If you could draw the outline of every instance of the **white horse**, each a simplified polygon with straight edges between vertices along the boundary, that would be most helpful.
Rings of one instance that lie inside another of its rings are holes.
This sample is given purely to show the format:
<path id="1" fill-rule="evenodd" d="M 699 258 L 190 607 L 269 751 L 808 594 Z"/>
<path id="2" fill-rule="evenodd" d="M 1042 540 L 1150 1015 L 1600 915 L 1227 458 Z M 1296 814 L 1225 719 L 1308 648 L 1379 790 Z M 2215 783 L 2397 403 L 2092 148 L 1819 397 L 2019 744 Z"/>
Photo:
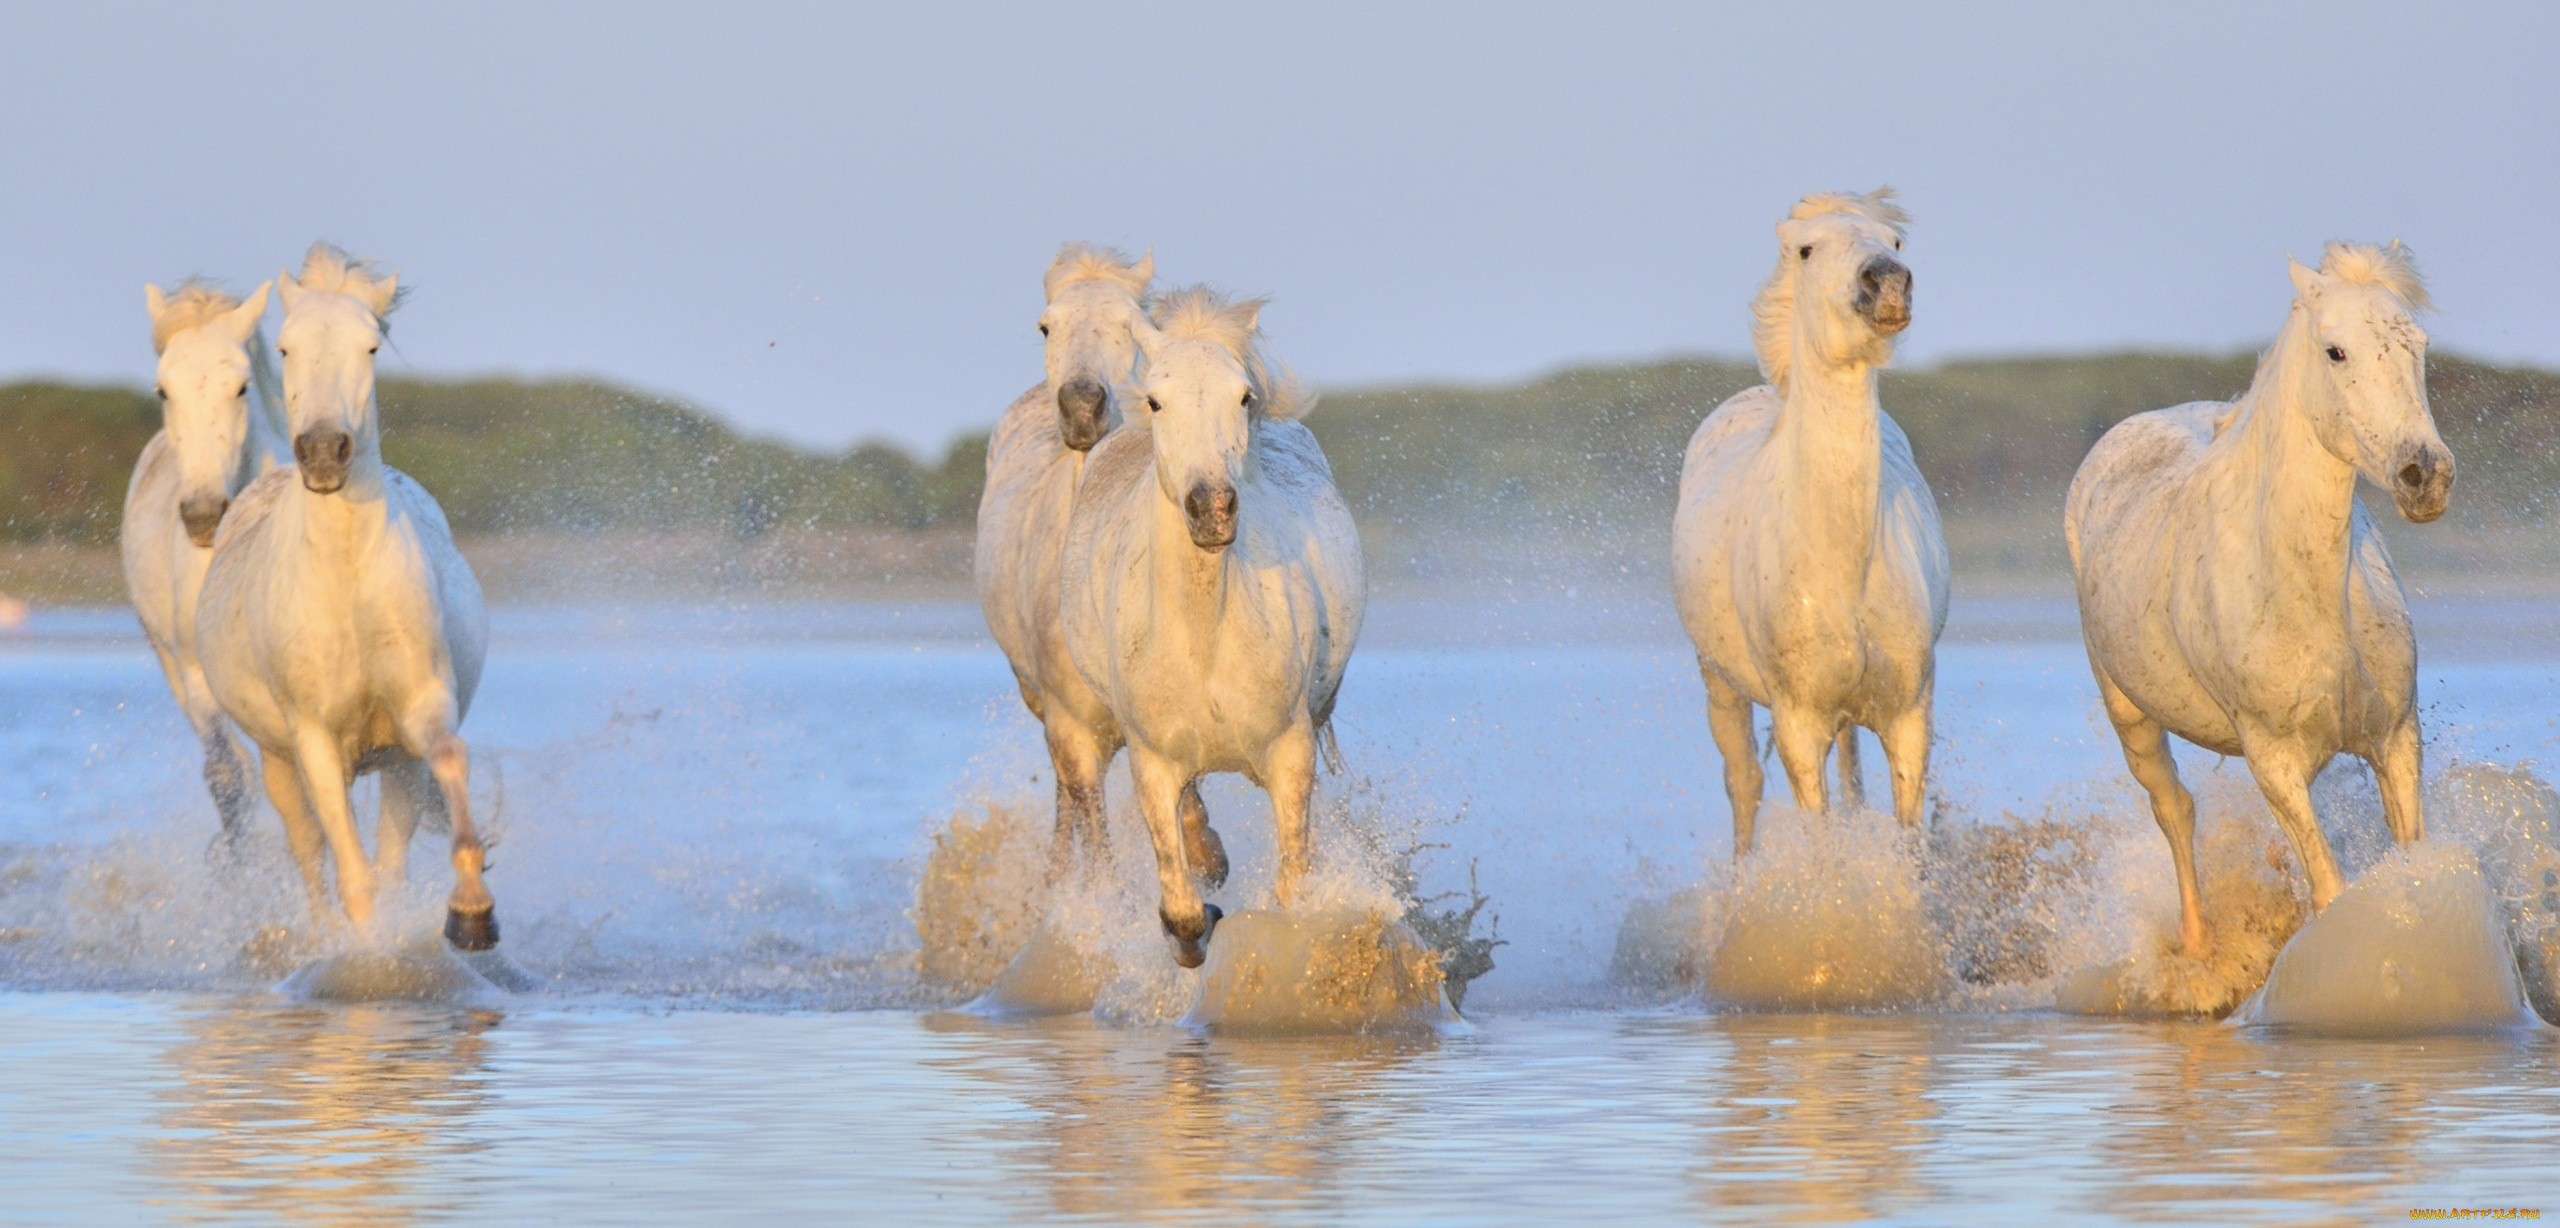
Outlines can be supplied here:
<path id="1" fill-rule="evenodd" d="M 1732 809 L 1736 857 L 1749 853 L 1764 781 L 1753 726 L 1753 704 L 1772 710 L 1774 742 L 1800 810 L 1812 815 L 1828 809 L 1824 760 L 1836 739 L 1843 794 L 1861 799 L 1855 727 L 1875 730 L 1890 762 L 1896 814 L 1907 827 L 1921 822 L 1931 738 L 1934 648 L 1946 618 L 1949 568 L 1937 508 L 1901 430 L 1879 407 L 1875 375 L 1910 320 L 1911 274 L 1898 258 L 1906 215 L 1881 188 L 1868 196 L 1809 195 L 1778 226 L 1780 262 L 1754 304 L 1754 341 L 1767 383 L 1733 396 L 1704 421 L 1687 448 L 1675 521 L 1674 580 L 1679 613 L 1697 651 Z"/>
<path id="2" fill-rule="evenodd" d="M 1126 406 L 1137 402 L 1135 326 L 1143 319 L 1145 293 L 1153 273 L 1152 255 L 1134 263 L 1112 250 L 1072 243 L 1061 251 L 1044 278 L 1047 304 L 1039 322 L 1048 377 L 1013 403 L 990 440 L 974 557 L 974 577 L 990 630 L 1010 661 L 1025 704 L 1041 722 L 1057 781 L 1052 874 L 1067 870 L 1079 837 L 1090 853 L 1106 847 L 1104 778 L 1123 740 L 1112 714 L 1074 668 L 1060 630 L 1060 555 L 1089 451 L 1122 420 Z M 1211 883 L 1224 883 L 1228 859 L 1193 786 L 1182 792 L 1182 823 L 1191 858 Z"/>
<path id="3" fill-rule="evenodd" d="M 1309 867 L 1308 824 L 1320 738 L 1332 760 L 1330 716 L 1364 614 L 1365 574 L 1357 532 L 1313 435 L 1298 421 L 1311 402 L 1270 370 L 1257 344 L 1258 300 L 1228 305 L 1202 287 L 1166 296 L 1135 333 L 1146 360 L 1142 422 L 1106 437 L 1094 452 L 1074 511 L 1064 555 L 1063 626 L 1071 658 L 1124 736 L 1159 868 L 1162 921 L 1183 967 L 1198 967 L 1219 911 L 1202 901 L 1179 828 L 1182 795 L 1206 772 L 1241 771 L 1270 794 L 1278 833 L 1278 903 L 1290 906 Z"/>
<path id="4" fill-rule="evenodd" d="M 286 433 L 275 367 L 266 349 L 262 325 L 270 288 L 262 284 L 245 302 L 192 281 L 172 295 L 146 285 L 164 426 L 145 446 L 130 482 L 121 529 L 121 561 L 137 614 L 181 708 L 202 742 L 204 778 L 228 841 L 240 836 L 251 805 L 245 755 L 204 677 L 196 649 L 196 613 L 217 527 L 233 499 L 251 481 L 284 463 Z"/>
<path id="5" fill-rule="evenodd" d="M 2182 895 L 2181 947 L 2199 959 L 2211 950 L 2194 863 L 2194 802 L 2178 778 L 2165 735 L 2171 732 L 2223 755 L 2242 755 L 2304 866 L 2316 910 L 2341 892 L 2340 873 L 2310 805 L 2309 784 L 2342 749 L 2374 766 L 2392 835 L 2404 844 L 2423 837 L 2414 634 L 2385 545 L 2354 492 L 2359 473 L 2392 493 L 2404 518 L 2426 524 L 2446 510 L 2455 466 L 2433 423 L 2424 388 L 2425 335 L 2411 316 L 2430 301 L 2404 248 L 2389 247 L 2330 244 L 2319 272 L 2291 265 L 2297 295 L 2285 325 L 2259 362 L 2249 391 L 2236 402 L 2191 404 L 2137 415 L 2113 427 L 2088 454 L 2069 491 L 2066 519 L 2088 654 L 2109 717 L 2170 846 Z"/>
<path id="6" fill-rule="evenodd" d="M 492 900 L 482 880 L 486 856 L 468 810 L 468 749 L 457 734 L 485 660 L 487 629 L 481 592 L 432 496 L 381 459 L 374 362 L 397 296 L 396 281 L 324 244 L 313 247 L 300 278 L 288 272 L 280 282 L 286 315 L 279 339 L 295 467 L 271 473 L 248 487 L 222 524 L 201 602 L 198 637 L 206 676 L 223 708 L 260 747 L 268 796 L 281 816 L 316 913 L 330 917 L 320 855 L 325 835 L 347 918 L 361 928 L 372 916 L 377 879 L 395 884 L 404 879 L 408 839 L 422 814 L 440 809 L 450 822 L 455 874 L 445 934 L 463 950 L 488 949 L 499 939 Z M 376 860 L 368 864 L 352 815 L 348 790 L 356 774 L 378 770 L 384 778 Z"/>

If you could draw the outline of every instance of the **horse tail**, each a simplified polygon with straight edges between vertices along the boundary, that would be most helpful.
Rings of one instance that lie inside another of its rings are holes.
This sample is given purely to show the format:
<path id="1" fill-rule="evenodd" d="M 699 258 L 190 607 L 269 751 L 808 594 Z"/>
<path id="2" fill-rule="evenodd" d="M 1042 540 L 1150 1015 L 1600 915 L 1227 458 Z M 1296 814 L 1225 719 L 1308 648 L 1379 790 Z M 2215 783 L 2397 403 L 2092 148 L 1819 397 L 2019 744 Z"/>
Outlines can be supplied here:
<path id="1" fill-rule="evenodd" d="M 1316 732 L 1319 748 L 1328 771 L 1339 776 L 1345 772 L 1346 765 L 1330 718 L 1318 726 Z"/>

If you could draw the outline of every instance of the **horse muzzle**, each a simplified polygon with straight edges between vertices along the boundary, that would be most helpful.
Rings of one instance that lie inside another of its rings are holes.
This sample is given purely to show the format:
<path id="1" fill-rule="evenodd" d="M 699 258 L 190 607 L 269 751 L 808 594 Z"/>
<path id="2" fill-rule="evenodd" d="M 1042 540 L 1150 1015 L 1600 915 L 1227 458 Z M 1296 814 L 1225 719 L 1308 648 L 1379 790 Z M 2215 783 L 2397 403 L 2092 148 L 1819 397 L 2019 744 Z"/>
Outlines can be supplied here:
<path id="1" fill-rule="evenodd" d="M 317 429 L 297 435 L 292 446 L 305 489 L 318 494 L 334 494 L 344 486 L 352 458 L 352 438 L 347 432 L 333 429 Z"/>
<path id="2" fill-rule="evenodd" d="M 2455 465 L 2450 452 L 2439 446 L 2420 447 L 2394 472 L 2391 487 L 2398 510 L 2407 521 L 2420 524 L 2431 523 L 2441 518 L 2448 508 L 2455 475 Z"/>
<path id="3" fill-rule="evenodd" d="M 207 548 L 212 545 L 221 520 L 227 509 L 229 500 L 226 496 L 211 494 L 190 495 L 179 503 L 178 516 L 192 543 L 198 548 Z"/>
<path id="4" fill-rule="evenodd" d="M 1866 262 L 1858 273 L 1858 291 L 1854 306 L 1858 313 L 1882 334 L 1892 336 L 1904 331 L 1911 322 L 1912 276 L 1908 268 L 1890 257 L 1878 256 Z"/>
<path id="5" fill-rule="evenodd" d="M 1091 375 L 1081 375 L 1071 379 L 1056 391 L 1062 441 L 1066 447 L 1079 452 L 1090 451 L 1109 430 L 1109 398 L 1104 385 Z"/>
<path id="6" fill-rule="evenodd" d="M 1194 486 L 1183 501 L 1189 535 L 1195 546 L 1204 549 L 1222 549 L 1235 541 L 1239 516 L 1238 495 L 1234 486 L 1204 482 Z"/>

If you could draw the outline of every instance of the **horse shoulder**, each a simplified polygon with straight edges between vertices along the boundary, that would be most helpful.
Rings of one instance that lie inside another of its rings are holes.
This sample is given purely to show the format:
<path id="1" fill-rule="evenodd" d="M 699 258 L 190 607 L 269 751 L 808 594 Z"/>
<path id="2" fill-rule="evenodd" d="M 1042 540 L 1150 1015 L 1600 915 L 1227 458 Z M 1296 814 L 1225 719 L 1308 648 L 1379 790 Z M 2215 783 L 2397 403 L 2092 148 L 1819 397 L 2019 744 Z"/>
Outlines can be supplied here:
<path id="1" fill-rule="evenodd" d="M 158 644 L 174 642 L 176 568 L 174 559 L 175 469 L 165 430 L 150 438 L 138 460 L 128 488 L 119 529 L 120 558 L 131 597 L 150 637 Z"/>
<path id="2" fill-rule="evenodd" d="M 1889 574 L 1911 590 L 1906 595 L 1919 599 L 1929 622 L 1929 639 L 1932 644 L 1945 627 L 1950 591 L 1950 566 L 1940 513 L 1932 490 L 1917 465 L 1907 435 L 1890 416 L 1880 411 L 1881 472 L 1878 535 L 1880 558 L 1888 563 Z"/>

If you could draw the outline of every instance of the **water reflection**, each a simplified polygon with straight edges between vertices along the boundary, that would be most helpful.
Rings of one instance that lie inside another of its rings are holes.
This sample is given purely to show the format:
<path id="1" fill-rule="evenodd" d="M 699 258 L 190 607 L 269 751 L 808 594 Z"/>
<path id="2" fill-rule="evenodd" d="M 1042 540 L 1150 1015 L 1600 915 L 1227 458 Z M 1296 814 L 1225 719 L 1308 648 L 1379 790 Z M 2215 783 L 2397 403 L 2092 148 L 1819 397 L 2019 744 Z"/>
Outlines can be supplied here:
<path id="1" fill-rule="evenodd" d="M 1750 1218 L 1800 1222 L 1853 1222 L 1887 1214 L 1893 1205 L 1930 1200 L 1935 1191 L 1918 1165 L 1934 1135 L 1936 1064 L 1926 1047 L 1913 1045 L 1911 1021 L 1850 1016 L 1744 1016 L 1721 1017 L 1707 1031 L 1725 1041 L 1726 1061 L 1700 1080 L 1704 1164 L 1695 1174 L 1700 1202 L 1714 1210 L 1753 1212 Z"/>
<path id="2" fill-rule="evenodd" d="M 1341 1199 L 1346 1175 L 1377 1154 L 1411 1106 L 1386 1094 L 1403 1068 L 1438 1051 L 1440 1040 L 1431 1034 L 1237 1039 L 1115 1029 L 1076 1019 L 1026 1026 L 944 1016 L 929 1026 L 968 1033 L 1012 1060 L 989 1062 L 982 1053 L 946 1062 L 1018 1099 L 1031 1112 L 1007 1117 L 993 1129 L 1029 1152 L 1023 1164 L 1045 1188 L 1051 1208 L 1061 1215 L 1116 1220 L 1159 1217 L 1209 1209 L 1309 1210 Z"/>
<path id="3" fill-rule="evenodd" d="M 479 1075 L 497 1014 L 388 1003 L 329 1006 L 242 1003 L 201 1010 L 184 1019 L 187 1040 L 167 1055 L 177 1079 L 161 1091 L 160 1131 L 146 1143 L 145 1169 L 175 1188 L 175 1213 L 186 1219 L 246 1217 L 262 1222 L 398 1226 L 435 1211 L 415 1187 L 479 1146 L 461 1128 L 487 1100 Z"/>

